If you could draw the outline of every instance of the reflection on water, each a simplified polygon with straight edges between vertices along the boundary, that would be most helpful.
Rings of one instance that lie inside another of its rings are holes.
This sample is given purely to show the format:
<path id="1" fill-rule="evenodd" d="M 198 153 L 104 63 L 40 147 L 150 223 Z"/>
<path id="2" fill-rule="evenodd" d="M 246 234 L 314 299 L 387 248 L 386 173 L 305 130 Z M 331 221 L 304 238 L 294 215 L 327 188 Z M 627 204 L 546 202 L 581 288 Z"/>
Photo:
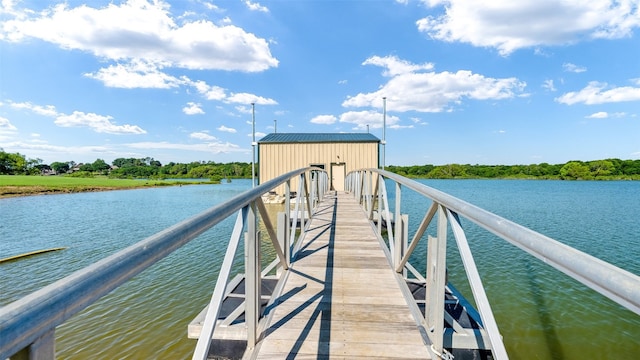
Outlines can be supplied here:
<path id="1" fill-rule="evenodd" d="M 0 199 L 0 258 L 37 249 L 67 246 L 67 250 L 38 256 L 0 265 L 0 306 L 8 303 L 250 188 L 250 181 L 234 181 L 229 184 L 211 185 Z M 513 359 L 582 359 L 587 355 L 593 358 L 635 358 L 640 348 L 640 318 L 463 219 L 463 224 L 509 354 Z M 233 217 L 176 251 L 58 328 L 56 348 L 60 359 L 98 359 L 131 358 L 177 359 L 189 358 L 196 343 L 186 337 L 186 326 L 210 299 L 235 218 Z M 475 180 L 453 181 L 439 180 L 425 183 L 484 208 L 640 275 L 640 225 L 635 214 L 640 213 L 640 182 L 588 182 Z M 459 256 L 454 252 L 456 241 L 449 235 L 449 278 L 467 297 L 472 298 Z M 403 211 L 410 215 L 412 236 L 429 204 L 408 190 L 403 190 Z M 424 271 L 425 245 L 421 243 L 411 260 L 418 270 Z M 263 264 L 269 263 L 275 256 L 265 234 Z M 283 206 L 266 205 L 272 224 L 276 224 L 276 214 Z M 241 270 L 244 251 L 241 245 L 236 258 L 236 271 Z M 389 188 L 392 207 L 394 186 Z"/>

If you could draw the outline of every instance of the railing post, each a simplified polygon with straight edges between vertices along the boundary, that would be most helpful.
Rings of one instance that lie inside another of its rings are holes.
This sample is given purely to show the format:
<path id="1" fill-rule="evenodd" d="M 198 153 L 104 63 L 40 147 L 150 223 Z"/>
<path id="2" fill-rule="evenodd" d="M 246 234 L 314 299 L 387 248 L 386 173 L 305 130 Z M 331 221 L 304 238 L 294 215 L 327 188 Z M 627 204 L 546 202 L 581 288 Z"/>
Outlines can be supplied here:
<path id="1" fill-rule="evenodd" d="M 245 238 L 245 318 L 247 329 L 247 347 L 253 349 L 257 343 L 258 339 L 257 333 L 260 307 L 261 264 L 260 259 L 260 249 L 259 236 L 257 230 L 257 214 L 255 201 L 252 201 L 249 210 L 247 228 L 247 234 Z"/>
<path id="2" fill-rule="evenodd" d="M 432 344 L 432 349 L 438 353 L 443 354 L 444 314 L 444 303 L 446 279 L 446 262 L 447 220 L 446 211 L 442 205 L 438 205 L 437 236 L 436 238 L 429 236 L 428 241 L 426 282 L 426 301 L 425 318 Z"/>
<path id="3" fill-rule="evenodd" d="M 369 192 L 368 185 L 368 174 L 367 170 L 363 170 L 363 177 L 362 196 L 361 200 L 362 208 L 366 211 L 364 212 L 368 211 L 368 204 L 367 197 Z"/>
<path id="4" fill-rule="evenodd" d="M 348 173 L 345 180 L 345 188 L 346 192 L 351 192 L 351 173 Z"/>
<path id="5" fill-rule="evenodd" d="M 362 199 L 362 195 L 363 177 L 363 172 L 361 171 L 359 171 L 357 176 L 358 180 L 357 189 L 357 194 L 358 202 L 360 203 Z"/>
<path id="6" fill-rule="evenodd" d="M 355 197 L 355 174 L 353 171 L 349 176 L 349 189 L 353 197 L 354 195 Z"/>
<path id="7" fill-rule="evenodd" d="M 404 241 L 402 238 L 402 233 L 401 204 L 401 184 L 396 181 L 395 208 L 395 213 L 394 217 L 395 223 L 394 229 L 395 239 L 393 255 L 393 262 L 394 268 L 399 264 L 401 260 L 403 255 L 402 250 L 402 245 Z"/>
<path id="8" fill-rule="evenodd" d="M 289 249 L 286 242 L 287 231 L 286 224 L 286 212 L 278 212 L 277 217 L 277 239 L 280 246 L 282 250 L 287 266 L 289 266 Z M 277 275 L 279 278 L 283 270 L 283 266 L 278 266 L 277 271 Z"/>
<path id="9" fill-rule="evenodd" d="M 55 360 L 55 329 L 49 331 L 27 347 L 9 358 L 11 360 Z"/>
<path id="10" fill-rule="evenodd" d="M 466 237 L 461 225 L 458 215 L 450 210 L 447 210 L 454 237 L 457 243 L 459 251 L 476 304 L 478 310 L 482 319 L 482 325 L 486 330 L 491 344 L 492 354 L 495 359 L 509 359 L 503 342 L 488 299 Z"/>
<path id="11" fill-rule="evenodd" d="M 400 242 L 402 246 L 401 251 L 401 255 L 396 264 L 394 264 L 397 269 L 399 263 L 400 263 L 407 252 L 408 244 L 409 232 L 408 228 L 409 228 L 409 214 L 403 214 L 400 219 L 401 223 L 401 240 L 397 241 Z M 403 265 L 403 269 L 402 273 L 404 278 L 408 277 L 407 276 L 407 269 Z"/>
<path id="12" fill-rule="evenodd" d="M 383 196 L 383 191 L 386 195 L 386 190 L 385 192 L 386 186 L 384 189 L 381 187 L 385 186 L 384 179 L 382 175 L 378 175 L 379 188 L 378 191 L 378 219 L 377 226 L 378 234 L 382 234 L 382 224 Z"/>
<path id="13" fill-rule="evenodd" d="M 285 238 L 284 238 L 286 250 L 285 257 L 287 260 L 287 265 L 290 266 L 291 256 L 291 252 L 292 248 L 290 232 L 291 220 L 290 215 L 291 217 L 291 207 L 290 209 L 291 204 L 290 200 L 291 190 L 290 191 L 291 185 L 291 181 L 287 180 L 285 184 Z"/>
<path id="14" fill-rule="evenodd" d="M 312 210 L 316 206 L 318 199 L 316 198 L 318 193 L 317 190 L 317 173 L 313 171 L 310 172 L 311 186 L 311 190 L 310 200 L 311 202 L 310 207 Z"/>
<path id="15" fill-rule="evenodd" d="M 301 198 L 302 202 L 303 202 L 302 207 L 302 214 L 301 219 L 304 221 L 301 221 L 301 237 L 305 233 L 305 229 L 307 225 L 308 219 L 310 222 L 311 211 L 307 181 L 305 173 L 301 173 L 301 180 L 303 185 L 301 188 L 301 194 L 303 194 Z M 307 212 L 307 216 L 305 216 L 305 208 Z"/>
<path id="16" fill-rule="evenodd" d="M 373 182 L 372 180 L 373 176 L 373 172 L 368 170 L 367 175 L 367 189 L 366 196 L 367 202 L 367 206 L 366 210 L 369 214 L 373 206 L 373 202 L 372 198 L 373 194 Z"/>

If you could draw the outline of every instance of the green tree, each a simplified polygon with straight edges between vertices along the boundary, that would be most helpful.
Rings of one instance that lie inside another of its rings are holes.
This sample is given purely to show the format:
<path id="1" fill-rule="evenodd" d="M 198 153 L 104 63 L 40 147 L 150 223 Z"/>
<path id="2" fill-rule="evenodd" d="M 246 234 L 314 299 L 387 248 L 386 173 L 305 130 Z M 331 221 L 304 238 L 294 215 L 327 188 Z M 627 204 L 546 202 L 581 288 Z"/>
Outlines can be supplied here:
<path id="1" fill-rule="evenodd" d="M 447 179 L 465 177 L 466 173 L 463 165 L 455 164 L 448 164 L 450 165 L 437 166 L 429 172 L 428 177 L 438 179 Z"/>
<path id="2" fill-rule="evenodd" d="M 79 166 L 78 170 L 82 172 L 93 172 L 93 168 L 92 164 L 88 163 L 87 163 Z"/>
<path id="3" fill-rule="evenodd" d="M 24 155 L 17 153 L 9 153 L 5 152 L 1 147 L 0 149 L 0 174 L 14 175 L 21 174 L 25 174 L 27 171 L 27 161 Z"/>
<path id="4" fill-rule="evenodd" d="M 98 172 L 105 172 L 109 170 L 111 168 L 109 164 L 108 164 L 102 159 L 96 159 L 92 165 L 91 166 L 93 171 Z"/>
<path id="5" fill-rule="evenodd" d="M 570 161 L 563 166 L 560 170 L 560 174 L 563 179 L 588 179 L 590 176 L 590 171 L 588 166 L 583 163 L 579 161 Z"/>
<path id="6" fill-rule="evenodd" d="M 588 163 L 589 169 L 592 176 L 596 178 L 600 176 L 608 176 L 612 174 L 615 170 L 615 168 L 612 162 L 607 160 L 599 160 L 597 161 L 592 161 Z"/>
<path id="7" fill-rule="evenodd" d="M 70 169 L 69 163 L 67 162 L 52 162 L 50 166 L 56 174 L 62 174 L 67 173 Z"/>
<path id="8" fill-rule="evenodd" d="M 622 174 L 627 175 L 640 175 L 640 160 L 624 160 L 626 161 L 622 161 L 620 170 Z"/>
<path id="9" fill-rule="evenodd" d="M 46 168 L 50 169 L 49 165 L 44 164 L 42 159 L 37 158 L 35 159 L 29 159 L 26 161 L 26 165 L 25 174 L 32 175 L 36 175 L 41 174 L 43 170 L 48 169 Z"/>

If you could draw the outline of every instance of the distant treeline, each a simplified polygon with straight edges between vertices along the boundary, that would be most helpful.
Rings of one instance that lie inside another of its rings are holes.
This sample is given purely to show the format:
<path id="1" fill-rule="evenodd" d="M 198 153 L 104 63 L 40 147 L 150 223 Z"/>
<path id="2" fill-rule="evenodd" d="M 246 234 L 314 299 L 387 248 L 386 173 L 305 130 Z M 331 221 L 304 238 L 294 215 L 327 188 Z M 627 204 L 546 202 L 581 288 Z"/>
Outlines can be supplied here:
<path id="1" fill-rule="evenodd" d="M 495 178 L 551 179 L 572 180 L 605 180 L 628 179 L 640 180 L 640 160 L 605 159 L 592 161 L 572 161 L 562 164 L 550 164 L 546 163 L 527 165 L 476 165 L 462 164 L 407 166 L 386 166 L 387 170 L 406 177 L 436 179 Z"/>
<path id="2" fill-rule="evenodd" d="M 99 158 L 92 163 L 77 163 L 73 161 L 61 162 L 54 162 L 50 164 L 44 164 L 41 159 L 29 159 L 18 153 L 7 153 L 0 148 L 0 175 L 62 175 L 84 177 L 89 177 L 100 175 L 116 178 L 127 178 L 131 179 L 140 178 L 153 179 L 176 178 L 208 178 L 214 181 L 224 178 L 251 178 L 251 164 L 242 162 L 222 163 L 216 163 L 212 161 L 204 162 L 178 163 L 170 162 L 164 165 L 152 158 L 117 158 L 110 164 Z"/>
<path id="3" fill-rule="evenodd" d="M 0 174 L 17 175 L 65 174 L 71 176 L 89 177 L 99 175 L 115 178 L 142 178 L 153 179 L 176 178 L 208 178 L 214 181 L 224 178 L 251 178 L 251 164 L 243 162 L 219 163 L 208 161 L 185 163 L 177 163 L 171 162 L 164 165 L 152 158 L 117 158 L 110 165 L 100 158 L 92 163 L 78 164 L 73 161 L 44 164 L 41 159 L 29 159 L 18 153 L 7 153 L 0 147 Z M 572 161 L 562 164 L 550 164 L 546 163 L 527 165 L 482 165 L 456 164 L 442 165 L 388 166 L 384 169 L 397 174 L 414 178 L 445 179 L 488 178 L 560 179 L 565 180 L 640 180 L 640 160 L 605 159 L 592 161 Z"/>

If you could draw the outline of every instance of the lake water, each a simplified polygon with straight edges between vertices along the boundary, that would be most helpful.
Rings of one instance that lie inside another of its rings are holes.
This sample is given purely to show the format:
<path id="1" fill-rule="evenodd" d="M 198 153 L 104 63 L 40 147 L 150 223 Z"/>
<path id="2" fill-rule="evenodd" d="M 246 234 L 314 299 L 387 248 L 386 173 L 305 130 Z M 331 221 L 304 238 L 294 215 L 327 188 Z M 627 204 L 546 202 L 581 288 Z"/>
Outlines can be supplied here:
<path id="1" fill-rule="evenodd" d="M 37 249 L 63 247 L 67 249 L 0 265 L 0 307 L 153 234 L 250 188 L 250 179 L 222 184 L 0 199 L 0 258 Z M 640 316 L 634 314 L 483 230 L 463 221 L 481 276 L 511 359 L 531 359 L 636 358 L 640 350 Z M 190 358 L 196 341 L 186 338 L 187 325 L 210 299 L 234 219 L 228 219 L 122 286 L 57 329 L 57 357 L 63 359 L 99 359 L 136 358 L 177 359 Z M 640 274 L 640 182 L 579 182 L 500 180 L 428 180 L 423 182 L 611 263 L 636 274 Z M 471 297 L 453 241 L 450 236 L 449 278 L 466 296 Z M 429 204 L 405 189 L 402 210 L 410 215 L 412 232 Z M 414 254 L 413 265 L 424 268 L 424 246 Z"/>

